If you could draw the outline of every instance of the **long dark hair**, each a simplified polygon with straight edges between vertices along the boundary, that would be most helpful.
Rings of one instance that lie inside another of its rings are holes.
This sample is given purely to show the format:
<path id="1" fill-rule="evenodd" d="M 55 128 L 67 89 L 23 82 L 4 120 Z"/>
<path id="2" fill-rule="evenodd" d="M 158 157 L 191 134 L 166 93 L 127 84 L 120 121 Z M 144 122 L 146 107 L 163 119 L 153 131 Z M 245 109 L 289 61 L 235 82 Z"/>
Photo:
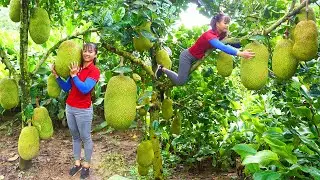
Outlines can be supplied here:
<path id="1" fill-rule="evenodd" d="M 98 51 L 98 48 L 96 43 L 88 42 L 83 44 L 83 48 L 81 52 L 81 68 L 83 65 L 83 57 L 82 53 L 83 55 L 83 50 L 93 49 L 97 55 Z M 94 58 L 93 63 L 96 64 L 96 60 L 98 59 Z"/>
<path id="2" fill-rule="evenodd" d="M 222 21 L 224 21 L 228 23 L 230 22 L 230 18 L 229 16 L 224 14 L 223 12 L 219 12 L 218 14 L 211 19 L 210 25 L 213 31 L 216 31 L 216 23 L 218 23 Z M 220 40 L 224 39 L 227 35 L 227 32 L 222 32 L 224 33 L 221 33 L 219 38 Z"/>

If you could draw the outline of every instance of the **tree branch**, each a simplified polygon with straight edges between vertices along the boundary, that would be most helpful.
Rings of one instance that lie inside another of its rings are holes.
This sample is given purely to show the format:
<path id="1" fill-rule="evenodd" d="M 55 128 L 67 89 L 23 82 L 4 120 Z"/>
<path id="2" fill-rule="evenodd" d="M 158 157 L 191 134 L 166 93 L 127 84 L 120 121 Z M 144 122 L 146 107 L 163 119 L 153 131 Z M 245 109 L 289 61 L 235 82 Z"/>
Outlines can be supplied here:
<path id="1" fill-rule="evenodd" d="M 270 32 L 277 28 L 280 24 L 284 22 L 290 17 L 298 13 L 299 13 L 299 12 L 302 8 L 306 6 L 306 1 L 305 1 L 296 8 L 291 11 L 290 11 L 281 18 L 276 22 L 268 28 L 264 30 L 262 34 L 264 35 L 268 35 Z M 317 0 L 310 0 L 309 4 L 310 3 L 313 3 Z"/>
<path id="2" fill-rule="evenodd" d="M 154 73 L 151 67 L 146 64 L 141 60 L 138 58 L 137 58 L 130 53 L 122 50 L 117 49 L 114 47 L 112 47 L 112 46 L 105 43 L 102 43 L 102 47 L 106 48 L 107 50 L 116 54 L 120 56 L 122 56 L 134 63 L 141 65 L 142 65 L 142 66 L 147 73 L 153 77 L 154 77 Z"/>
<path id="3" fill-rule="evenodd" d="M 0 49 L 0 56 L 1 60 L 9 70 L 10 74 L 16 74 L 16 71 L 13 66 L 10 62 L 5 51 L 1 48 Z"/>
<path id="4" fill-rule="evenodd" d="M 50 54 L 54 51 L 59 47 L 61 43 L 67 40 L 73 39 L 79 37 L 77 36 L 83 35 L 89 32 L 96 32 L 100 30 L 101 29 L 95 28 L 91 28 L 93 29 L 88 29 L 82 32 L 79 32 L 75 34 L 62 39 L 59 41 L 47 51 L 48 52 L 44 55 L 36 66 L 36 67 L 32 73 L 33 74 L 34 74 L 38 71 L 42 64 L 46 61 Z"/>

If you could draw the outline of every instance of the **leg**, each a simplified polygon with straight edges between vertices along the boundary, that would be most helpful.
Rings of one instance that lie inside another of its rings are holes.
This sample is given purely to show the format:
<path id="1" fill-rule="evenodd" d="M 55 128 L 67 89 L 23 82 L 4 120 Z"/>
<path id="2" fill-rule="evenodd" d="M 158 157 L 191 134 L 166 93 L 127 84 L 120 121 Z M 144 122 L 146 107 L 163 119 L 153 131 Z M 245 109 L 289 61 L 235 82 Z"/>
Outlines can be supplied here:
<path id="1" fill-rule="evenodd" d="M 72 136 L 73 142 L 73 150 L 74 158 L 76 162 L 76 165 L 80 165 L 81 146 L 81 142 L 80 135 L 76 121 L 75 117 L 74 112 L 71 107 L 67 105 L 66 108 L 66 112 L 67 122 L 70 132 Z"/>
<path id="2" fill-rule="evenodd" d="M 179 67 L 178 74 L 172 71 L 165 68 L 162 68 L 163 72 L 168 76 L 168 78 L 172 80 L 175 85 L 182 85 L 186 83 L 188 79 L 190 69 L 192 64 L 195 59 L 191 56 L 193 55 L 189 54 L 188 50 L 186 50 L 182 52 L 179 59 Z"/>
<path id="3" fill-rule="evenodd" d="M 79 129 L 81 139 L 84 144 L 85 158 L 85 164 L 88 168 L 90 163 L 93 150 L 93 142 L 91 136 L 91 127 L 93 116 L 93 110 L 91 106 L 90 108 L 86 109 L 80 109 L 75 116 L 76 117 L 76 121 Z"/>

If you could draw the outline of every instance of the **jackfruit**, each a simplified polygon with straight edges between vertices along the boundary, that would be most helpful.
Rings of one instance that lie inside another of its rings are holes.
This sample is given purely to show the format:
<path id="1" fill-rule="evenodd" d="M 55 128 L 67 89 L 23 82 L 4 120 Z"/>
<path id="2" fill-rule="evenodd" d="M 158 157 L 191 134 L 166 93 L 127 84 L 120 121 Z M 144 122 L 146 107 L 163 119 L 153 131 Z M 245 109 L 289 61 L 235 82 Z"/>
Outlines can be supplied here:
<path id="1" fill-rule="evenodd" d="M 171 69 L 172 63 L 172 61 L 171 61 L 169 56 L 166 50 L 164 49 L 160 49 L 162 50 L 158 50 L 156 53 L 156 60 L 157 64 L 159 64 L 163 66 L 168 69 Z"/>
<path id="2" fill-rule="evenodd" d="M 156 179 L 163 179 L 162 172 L 163 172 L 162 161 L 161 150 L 160 146 L 160 142 L 158 138 L 156 137 L 152 139 L 152 144 L 154 153 L 153 166 L 153 170 L 155 178 Z"/>
<path id="3" fill-rule="evenodd" d="M 162 103 L 162 108 L 161 106 L 162 114 L 164 119 L 169 120 L 173 115 L 173 105 L 172 107 L 173 102 L 172 100 L 167 98 L 168 99 L 164 99 Z"/>
<path id="4" fill-rule="evenodd" d="M 306 21 L 302 21 L 297 24 L 294 30 L 294 38 L 295 42 L 292 50 L 293 54 L 298 60 L 303 61 L 308 61 L 316 57 L 317 57 L 318 47 L 318 32 L 317 27 L 314 21 L 310 20 Z"/>
<path id="5" fill-rule="evenodd" d="M 138 111 L 140 116 L 144 116 L 148 113 L 147 112 L 144 108 L 140 108 Z"/>
<path id="6" fill-rule="evenodd" d="M 40 148 L 39 138 L 39 134 L 37 129 L 35 127 L 31 126 L 26 126 L 28 127 L 24 127 L 21 131 L 18 142 L 18 152 L 21 158 L 25 160 L 30 160 L 38 156 Z"/>
<path id="7" fill-rule="evenodd" d="M 220 51 L 217 58 L 217 66 L 218 74 L 224 77 L 227 77 L 231 75 L 233 68 L 233 60 L 232 56 L 221 51 Z"/>
<path id="8" fill-rule="evenodd" d="M 10 19 L 14 22 L 20 22 L 20 17 L 21 5 L 20 0 L 11 0 L 9 6 L 10 6 L 9 9 L 9 15 Z"/>
<path id="9" fill-rule="evenodd" d="M 137 161 L 140 166 L 147 167 L 151 165 L 153 161 L 154 157 L 154 153 L 152 143 L 150 140 L 144 140 L 146 141 L 142 141 L 138 146 L 137 151 Z"/>
<path id="10" fill-rule="evenodd" d="M 312 8 L 308 7 L 308 17 L 307 15 L 305 6 L 304 8 L 302 8 L 298 14 L 296 16 L 297 23 L 298 22 L 306 20 L 311 20 L 315 22 L 316 22 L 316 19 L 314 11 Z"/>
<path id="11" fill-rule="evenodd" d="M 50 35 L 50 21 L 49 16 L 46 10 L 41 8 L 36 8 L 30 17 L 29 30 L 30 35 L 33 41 L 37 44 L 41 44 L 45 43 L 48 39 Z"/>
<path id="12" fill-rule="evenodd" d="M 294 42 L 292 40 L 288 39 L 283 39 L 276 43 L 276 45 L 273 53 L 272 64 L 272 69 L 275 75 L 280 79 L 284 80 L 288 79 L 292 77 L 296 71 L 298 64 L 298 60 L 293 56 L 292 51 L 293 46 Z"/>
<path id="13" fill-rule="evenodd" d="M 19 92 L 17 84 L 15 80 L 13 79 L 8 78 L 4 78 L 0 80 L 0 102 L 1 106 L 5 109 L 10 109 L 17 106 L 19 103 Z"/>
<path id="14" fill-rule="evenodd" d="M 174 118 L 173 119 L 171 126 L 171 133 L 174 134 L 179 135 L 181 131 L 181 121 L 183 118 L 183 116 L 181 112 L 178 112 Z"/>
<path id="15" fill-rule="evenodd" d="M 134 81 L 139 82 L 137 81 L 141 81 L 141 78 L 138 74 L 134 73 L 133 72 L 132 77 L 134 80 Z"/>
<path id="16" fill-rule="evenodd" d="M 140 165 L 138 165 L 138 171 L 139 175 L 144 176 L 148 175 L 149 167 L 145 167 Z"/>
<path id="17" fill-rule="evenodd" d="M 69 75 L 70 77 L 70 71 L 69 67 L 72 62 L 75 62 L 79 64 L 77 65 L 80 65 L 82 56 L 81 52 L 81 48 L 78 44 L 71 40 L 67 40 L 62 43 L 61 44 L 58 49 L 57 55 L 57 59 L 55 61 L 55 68 L 58 75 L 66 79 Z"/>
<path id="18" fill-rule="evenodd" d="M 268 62 L 269 54 L 268 49 L 264 45 L 257 42 L 253 42 L 248 44 L 243 48 L 247 50 L 250 49 L 254 52 L 255 52 L 255 57 L 250 59 L 247 59 L 241 58 L 241 60 L 240 75 L 242 84 L 248 89 L 251 90 L 258 90 L 263 87 L 266 83 L 268 78 Z"/>
<path id="19" fill-rule="evenodd" d="M 138 38 L 134 37 L 133 39 L 133 43 L 134 49 L 140 52 L 146 51 L 150 49 L 153 45 L 153 43 L 141 33 L 144 31 L 145 31 L 149 33 L 153 33 L 151 31 L 151 22 L 146 22 L 141 25 L 142 26 L 137 27 L 137 29 L 139 36 Z"/>
<path id="20" fill-rule="evenodd" d="M 34 109 L 34 112 L 32 120 L 32 124 L 38 129 L 39 135 L 41 139 L 48 139 L 52 137 L 53 133 L 53 128 L 52 121 L 46 108 L 44 107 L 38 107 Z"/>
<path id="21" fill-rule="evenodd" d="M 56 77 L 52 74 L 51 73 L 48 77 L 47 82 L 47 91 L 49 96 L 53 98 L 57 98 L 60 95 L 61 89 L 58 83 L 57 82 Z"/>
<path id="22" fill-rule="evenodd" d="M 119 75 L 120 76 L 115 76 L 110 79 L 108 83 L 104 101 L 104 112 L 107 123 L 112 127 L 118 130 L 127 129 L 129 128 L 136 115 L 136 106 L 137 88 L 134 80 L 127 76 Z"/>

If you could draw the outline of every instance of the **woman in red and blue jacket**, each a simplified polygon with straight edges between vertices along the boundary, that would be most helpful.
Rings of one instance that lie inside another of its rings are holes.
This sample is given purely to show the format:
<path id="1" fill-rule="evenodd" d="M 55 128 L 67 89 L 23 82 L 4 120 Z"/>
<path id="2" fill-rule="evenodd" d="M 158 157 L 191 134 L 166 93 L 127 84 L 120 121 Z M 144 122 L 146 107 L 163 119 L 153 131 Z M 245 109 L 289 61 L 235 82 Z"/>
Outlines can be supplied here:
<path id="1" fill-rule="evenodd" d="M 193 46 L 188 49 L 184 50 L 180 55 L 179 60 L 179 67 L 178 74 L 166 68 L 159 64 L 154 76 L 158 79 L 164 72 L 171 81 L 176 85 L 184 85 L 187 81 L 190 69 L 192 64 L 196 61 L 202 59 L 205 55 L 206 51 L 214 48 L 219 49 L 224 52 L 231 55 L 236 56 L 240 56 L 244 58 L 249 59 L 255 56 L 254 52 L 248 51 L 241 51 L 229 45 L 226 45 L 219 40 L 224 39 L 227 35 L 228 30 L 228 26 L 230 22 L 230 17 L 221 13 L 212 18 L 210 25 L 211 29 L 205 32 L 201 35 Z"/>

